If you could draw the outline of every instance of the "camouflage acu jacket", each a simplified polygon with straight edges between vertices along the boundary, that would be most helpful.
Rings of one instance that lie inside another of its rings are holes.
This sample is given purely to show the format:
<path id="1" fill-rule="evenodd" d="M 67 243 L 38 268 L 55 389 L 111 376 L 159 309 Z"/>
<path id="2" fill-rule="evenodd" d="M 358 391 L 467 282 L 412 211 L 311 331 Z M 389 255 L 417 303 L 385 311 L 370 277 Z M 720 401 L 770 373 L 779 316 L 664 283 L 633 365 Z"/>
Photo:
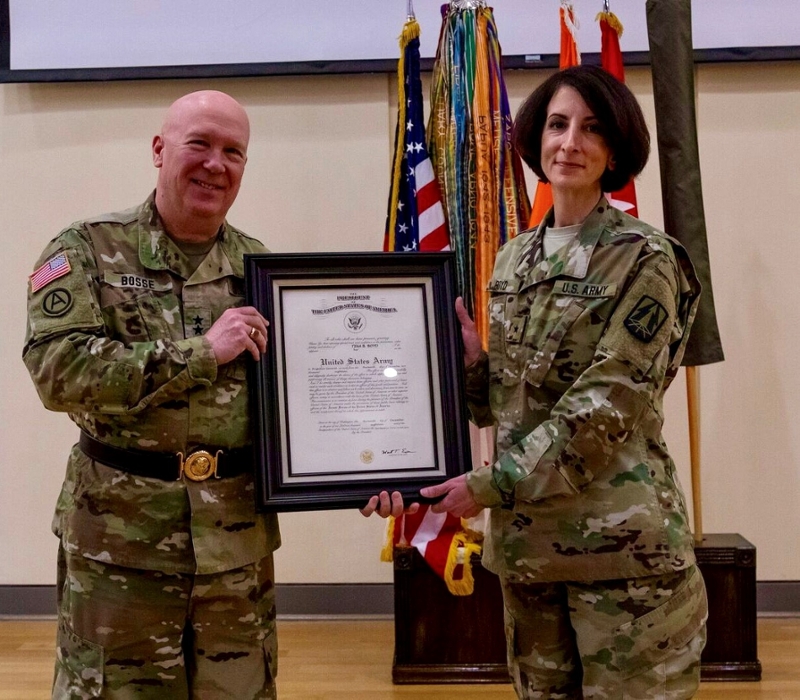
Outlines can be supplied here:
<path id="1" fill-rule="evenodd" d="M 687 256 L 679 244 L 640 221 L 611 207 L 604 198 L 587 218 L 576 240 L 543 261 L 541 252 L 544 227 L 519 235 L 500 249 L 491 282 L 489 353 L 467 371 L 467 391 L 473 416 L 479 425 L 497 424 L 497 460 L 493 467 L 468 474 L 468 485 L 478 502 L 492 508 L 483 559 L 487 568 L 517 581 L 596 580 L 648 576 L 685 568 L 695 561 L 683 495 L 662 434 L 664 392 L 677 373 L 695 310 L 700 287 Z"/>
<path id="2" fill-rule="evenodd" d="M 243 253 L 265 251 L 260 243 L 226 224 L 217 243 L 193 274 L 185 257 L 165 233 L 151 197 L 143 206 L 77 223 L 62 231 L 46 248 L 36 268 L 63 251 L 69 261 L 69 271 L 29 295 L 27 336 L 23 357 L 45 407 L 67 412 L 78 426 L 96 439 L 121 448 L 183 453 L 198 446 L 239 447 L 252 443 L 244 356 L 219 368 L 204 334 L 227 308 L 244 304 Z M 245 565 L 263 557 L 279 545 L 277 518 L 255 513 L 252 475 L 200 482 L 147 479 L 124 473 L 88 459 L 75 445 L 71 453 L 52 527 L 65 548 L 90 558 L 129 567 L 174 572 L 216 573 Z"/>

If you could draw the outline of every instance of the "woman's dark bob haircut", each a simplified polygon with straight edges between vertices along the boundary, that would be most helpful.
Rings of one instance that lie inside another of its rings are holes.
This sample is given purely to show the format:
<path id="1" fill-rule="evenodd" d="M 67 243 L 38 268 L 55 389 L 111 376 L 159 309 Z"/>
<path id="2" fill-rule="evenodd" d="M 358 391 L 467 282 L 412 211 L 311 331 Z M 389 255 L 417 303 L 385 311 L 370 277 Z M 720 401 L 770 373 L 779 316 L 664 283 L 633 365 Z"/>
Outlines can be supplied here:
<path id="1" fill-rule="evenodd" d="M 594 66 L 582 65 L 561 70 L 548 78 L 524 101 L 517 113 L 512 136 L 514 146 L 523 160 L 544 183 L 548 181 L 541 167 L 541 143 L 549 103 L 558 90 L 565 85 L 577 91 L 599 122 L 602 133 L 615 161 L 614 170 L 607 169 L 599 181 L 603 192 L 612 192 L 622 188 L 631 179 L 642 171 L 648 160 L 650 149 L 650 136 L 640 106 L 629 88 L 601 68 Z"/>

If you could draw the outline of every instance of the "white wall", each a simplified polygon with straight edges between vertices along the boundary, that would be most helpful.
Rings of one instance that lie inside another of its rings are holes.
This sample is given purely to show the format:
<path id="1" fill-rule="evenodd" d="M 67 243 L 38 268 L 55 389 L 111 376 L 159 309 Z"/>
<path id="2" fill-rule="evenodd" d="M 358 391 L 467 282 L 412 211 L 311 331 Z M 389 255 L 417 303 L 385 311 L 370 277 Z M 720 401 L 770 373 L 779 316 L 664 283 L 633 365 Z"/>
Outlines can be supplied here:
<path id="1" fill-rule="evenodd" d="M 25 323 L 26 278 L 46 242 L 73 220 L 139 203 L 155 184 L 148 146 L 170 101 L 189 90 L 211 87 L 228 91 L 247 106 L 254 131 L 244 185 L 229 220 L 260 238 L 274 251 L 340 251 L 381 249 L 387 195 L 396 93 L 392 75 L 347 76 L 0 86 L 0 183 L 2 336 L 0 354 L 0 584 L 53 584 L 56 541 L 48 530 L 68 451 L 78 433 L 67 417 L 43 410 L 20 359 Z M 793 301 L 794 262 L 800 258 L 797 163 L 800 156 L 800 63 L 704 66 L 697 69 L 699 136 L 715 295 L 727 362 L 700 369 L 705 531 L 740 533 L 757 545 L 759 580 L 800 580 L 800 488 L 800 428 L 791 417 L 800 414 L 800 380 L 797 369 L 800 306 Z M 378 519 L 365 520 L 355 511 L 281 515 L 284 546 L 277 555 L 277 578 L 282 583 L 391 581 L 391 567 L 378 561 L 384 526 Z M 667 439 L 680 466 L 684 485 L 689 490 L 685 389 L 682 373 L 668 396 Z M 658 226 L 662 222 L 657 152 L 638 183 L 640 216 Z M 629 69 L 628 82 L 643 104 L 651 129 L 655 130 L 649 70 Z M 513 109 L 546 74 L 524 70 L 506 75 Z"/>

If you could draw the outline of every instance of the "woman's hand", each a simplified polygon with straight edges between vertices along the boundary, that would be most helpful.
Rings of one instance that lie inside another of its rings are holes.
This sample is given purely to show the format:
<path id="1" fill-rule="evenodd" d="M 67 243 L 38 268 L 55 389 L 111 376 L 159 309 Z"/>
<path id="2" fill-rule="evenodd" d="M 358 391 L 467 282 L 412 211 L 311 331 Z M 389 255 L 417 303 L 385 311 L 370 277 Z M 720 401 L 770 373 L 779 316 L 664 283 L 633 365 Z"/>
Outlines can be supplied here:
<path id="1" fill-rule="evenodd" d="M 458 297 L 455 302 L 455 309 L 457 317 L 461 325 L 461 329 L 464 351 L 464 366 L 468 367 L 476 362 L 479 358 L 482 351 L 482 344 L 474 322 L 469 315 L 464 304 L 462 297 Z"/>
<path id="2" fill-rule="evenodd" d="M 431 506 L 432 513 L 450 512 L 454 517 L 471 518 L 476 516 L 484 509 L 475 500 L 466 483 L 466 475 L 460 475 L 438 485 L 421 489 L 420 494 L 427 498 L 434 498 L 444 495 L 443 499 Z"/>
<path id="3" fill-rule="evenodd" d="M 368 517 L 377 512 L 380 517 L 387 518 L 391 515 L 396 518 L 405 513 L 412 514 L 418 510 L 420 504 L 416 503 L 410 504 L 406 510 L 402 496 L 398 491 L 392 492 L 391 497 L 387 491 L 383 491 L 378 495 L 371 497 L 367 505 L 359 511 L 364 517 Z"/>

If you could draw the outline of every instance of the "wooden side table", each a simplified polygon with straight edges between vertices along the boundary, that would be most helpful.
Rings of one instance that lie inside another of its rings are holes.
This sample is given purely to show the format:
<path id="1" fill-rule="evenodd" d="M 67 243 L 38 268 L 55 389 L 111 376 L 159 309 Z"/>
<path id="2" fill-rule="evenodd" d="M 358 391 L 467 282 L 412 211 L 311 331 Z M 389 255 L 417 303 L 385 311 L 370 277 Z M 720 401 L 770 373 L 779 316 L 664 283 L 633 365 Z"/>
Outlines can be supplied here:
<path id="1" fill-rule="evenodd" d="M 702 544 L 695 546 L 698 565 L 706 584 L 709 607 L 707 643 L 701 658 L 701 680 L 706 681 L 760 681 L 762 673 L 761 664 L 757 657 L 756 555 L 756 547 L 739 534 L 709 534 L 704 536 Z"/>

